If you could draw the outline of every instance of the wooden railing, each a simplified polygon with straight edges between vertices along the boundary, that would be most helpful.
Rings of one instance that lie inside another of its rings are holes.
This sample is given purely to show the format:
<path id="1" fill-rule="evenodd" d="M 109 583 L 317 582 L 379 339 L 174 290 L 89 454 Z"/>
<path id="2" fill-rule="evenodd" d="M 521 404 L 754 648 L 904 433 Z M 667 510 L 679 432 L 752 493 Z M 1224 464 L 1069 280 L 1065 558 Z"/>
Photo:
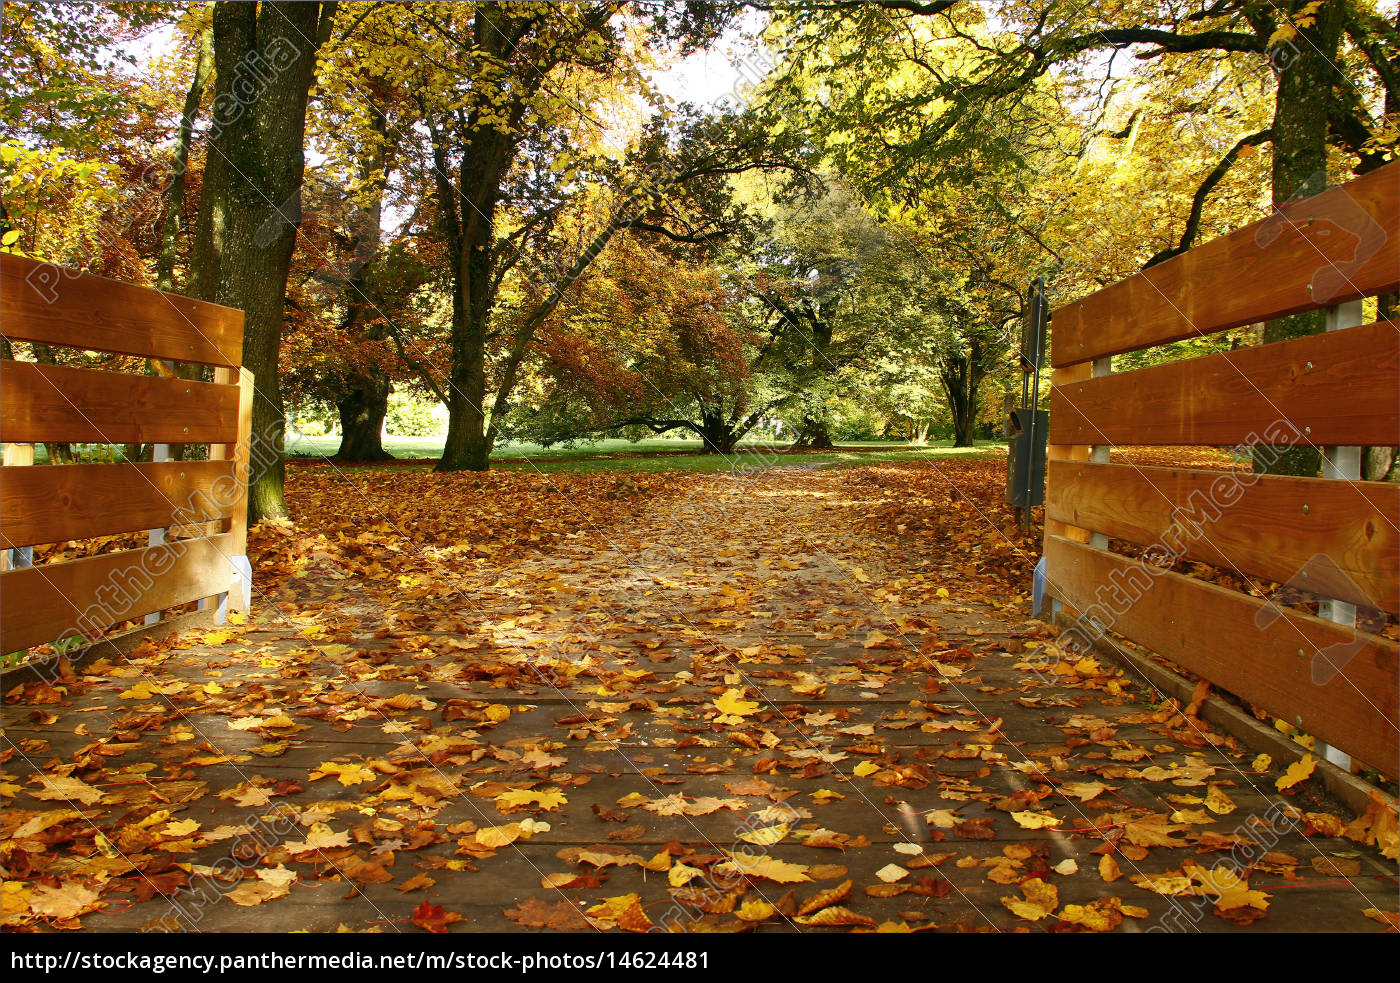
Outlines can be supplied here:
<path id="1" fill-rule="evenodd" d="M 1052 387 L 1045 544 L 1046 590 L 1085 628 L 1124 636 L 1394 778 L 1400 771 L 1400 681 L 1395 641 L 1356 629 L 1356 608 L 1396 615 L 1400 601 L 1400 485 L 1357 480 L 1362 447 L 1400 443 L 1400 326 L 1363 312 L 1363 300 L 1400 286 L 1400 164 L 1391 164 L 1346 185 L 1288 205 L 1269 218 L 1162 263 L 1053 312 Z M 1277 446 L 1317 446 L 1323 453 L 1322 477 L 1294 477 L 1109 463 L 1109 448 L 1121 445 L 1213 445 L 1266 456 Z M 1112 356 L 1316 309 L 1326 309 L 1328 332 L 1115 374 Z M 1246 588 L 1240 591 L 1165 569 L 1181 559 L 1233 571 Z M 1269 598 L 1276 583 L 1321 597 L 1318 616 Z"/>
<path id="2" fill-rule="evenodd" d="M 221 619 L 227 610 L 246 610 L 252 583 L 246 557 L 246 504 L 253 380 L 240 366 L 244 319 L 241 311 L 4 254 L 0 259 L 0 332 L 7 341 L 142 358 L 107 358 L 118 371 L 14 360 L 0 360 L 0 439 L 5 445 L 4 467 L 0 467 L 0 542 L 9 568 L 0 577 L 0 651 L 10 653 L 46 643 L 90 638 L 134 618 L 157 623 L 163 611 L 196 602 Z M 154 444 L 152 462 L 32 465 L 34 443 Z M 146 546 L 110 552 L 76 546 L 81 558 L 31 564 L 34 547 L 145 531 Z M 174 373 L 175 362 L 213 367 L 213 382 L 191 381 Z M 173 445 L 208 445 L 207 460 L 170 460 Z M 166 375 L 142 374 L 147 358 L 162 365 Z"/>

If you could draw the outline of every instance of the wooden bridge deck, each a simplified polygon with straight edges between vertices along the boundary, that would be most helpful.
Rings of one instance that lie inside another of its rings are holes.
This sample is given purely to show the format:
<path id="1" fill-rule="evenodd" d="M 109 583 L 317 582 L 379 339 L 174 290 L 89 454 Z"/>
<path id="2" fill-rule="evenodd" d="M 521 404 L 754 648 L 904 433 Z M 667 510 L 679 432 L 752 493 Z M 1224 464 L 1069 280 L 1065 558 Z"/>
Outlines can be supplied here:
<path id="1" fill-rule="evenodd" d="M 759 931 L 954 929 L 1384 930 L 1366 910 L 1394 911 L 1397 868 L 1373 847 L 1339 836 L 1310 783 L 1276 793 L 1278 772 L 1200 721 L 1148 704 L 1146 688 L 1091 660 L 1046 675 L 1025 668 L 1054 633 L 1003 599 L 999 604 L 958 587 L 953 574 L 976 557 L 926 556 L 904 530 L 869 520 L 901 487 L 901 468 L 774 470 L 743 482 L 707 477 L 609 527 L 592 526 L 516 562 L 470 568 L 459 553 L 425 546 L 403 569 L 387 569 L 331 540 L 257 601 L 253 621 L 139 649 L 126 664 L 100 663 L 54 683 L 7 680 L 4 710 L 6 929 L 412 931 L 689 928 Z M 1236 857 L 1249 890 L 1216 866 Z M 833 905 L 803 904 L 833 888 Z"/>

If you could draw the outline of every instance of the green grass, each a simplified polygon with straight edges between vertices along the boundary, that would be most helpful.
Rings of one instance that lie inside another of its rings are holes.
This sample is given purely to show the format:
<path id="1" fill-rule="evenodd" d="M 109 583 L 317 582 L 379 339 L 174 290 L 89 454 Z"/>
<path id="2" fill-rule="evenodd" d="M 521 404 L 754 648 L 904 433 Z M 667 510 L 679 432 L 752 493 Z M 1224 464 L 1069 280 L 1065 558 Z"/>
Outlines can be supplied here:
<path id="1" fill-rule="evenodd" d="M 1006 448 L 1003 442 L 977 440 L 975 448 L 953 448 L 950 441 L 936 441 L 924 447 L 913 447 L 902 441 L 841 442 L 831 451 L 776 454 L 788 445 L 758 440 L 743 441 L 735 452 L 725 455 L 703 455 L 699 440 L 653 439 L 637 441 L 610 439 L 565 446 L 557 444 L 547 448 L 531 443 L 502 444 L 492 455 L 493 468 L 535 470 L 543 473 L 627 471 L 638 472 L 684 471 L 709 473 L 756 466 L 839 465 L 868 464 L 975 455 Z M 398 460 L 431 463 L 441 455 L 442 437 L 389 437 L 384 440 L 384 448 Z M 339 437 L 297 437 L 288 440 L 287 455 L 290 459 L 308 461 L 329 458 L 339 449 Z M 43 445 L 36 445 L 36 464 L 46 463 Z"/>
<path id="2" fill-rule="evenodd" d="M 699 440 L 652 439 L 639 441 L 607 440 L 546 448 L 526 443 L 499 446 L 492 457 L 493 466 L 500 469 L 579 473 L 618 471 L 637 472 L 683 471 L 705 473 L 759 466 L 857 465 L 976 455 L 1006 448 L 1004 442 L 978 441 L 975 448 L 953 448 L 950 441 L 935 442 L 926 447 L 913 447 L 903 442 L 842 442 L 832 451 L 792 453 L 772 453 L 772 445 L 761 441 L 743 442 L 735 452 L 724 456 L 701 454 Z M 384 441 L 385 450 L 401 459 L 434 459 L 441 453 L 442 438 L 389 438 Z M 340 445 L 337 437 L 299 438 L 288 446 L 289 455 L 306 458 L 330 457 Z"/>

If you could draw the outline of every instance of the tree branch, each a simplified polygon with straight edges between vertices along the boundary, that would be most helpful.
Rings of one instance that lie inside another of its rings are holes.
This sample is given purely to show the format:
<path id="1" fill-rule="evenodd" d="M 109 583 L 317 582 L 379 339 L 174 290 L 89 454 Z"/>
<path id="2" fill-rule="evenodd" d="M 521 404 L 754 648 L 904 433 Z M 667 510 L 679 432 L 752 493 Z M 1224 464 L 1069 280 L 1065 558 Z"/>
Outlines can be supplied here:
<path id="1" fill-rule="evenodd" d="M 1266 129 L 1242 138 L 1228 151 L 1207 176 L 1195 193 L 1185 229 L 1177 245 L 1160 251 L 1144 264 L 1144 269 L 1151 267 L 1189 250 L 1197 237 L 1205 203 L 1209 195 L 1226 175 L 1245 147 L 1258 145 L 1272 140 L 1272 129 Z"/>

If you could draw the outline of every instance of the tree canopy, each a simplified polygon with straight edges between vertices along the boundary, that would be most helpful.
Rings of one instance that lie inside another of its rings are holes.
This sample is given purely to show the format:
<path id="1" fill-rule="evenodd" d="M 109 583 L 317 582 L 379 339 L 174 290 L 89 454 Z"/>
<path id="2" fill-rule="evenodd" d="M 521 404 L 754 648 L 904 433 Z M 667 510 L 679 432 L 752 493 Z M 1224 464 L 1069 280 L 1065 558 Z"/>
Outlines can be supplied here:
<path id="1" fill-rule="evenodd" d="M 998 394 L 1017 388 L 1014 342 L 1032 280 L 1044 276 L 1055 298 L 1073 298 L 1267 213 L 1271 205 L 1374 168 L 1394 156 L 1400 74 L 1396 5 L 1365 0 L 1150 0 L 1088 5 L 1049 0 L 909 3 L 414 3 L 391 4 L 9 4 L 5 21 L 4 232 L 7 249 L 237 305 L 249 313 L 247 362 L 258 373 L 257 440 L 281 448 L 285 397 L 338 418 L 344 460 L 384 459 L 380 433 L 391 392 L 442 405 L 448 428 L 440 469 L 486 469 L 499 440 L 569 441 L 606 434 L 689 433 L 722 453 L 757 428 L 819 446 L 858 418 L 890 434 L 945 424 L 960 443 L 998 415 Z M 732 98 L 695 105 L 667 95 L 666 78 L 697 53 L 725 51 L 735 66 Z M 257 512 L 282 515 L 279 468 L 255 475 Z M 1178 346 L 1238 345 L 1243 330 Z M 15 357 L 50 357 L 24 345 Z"/>

